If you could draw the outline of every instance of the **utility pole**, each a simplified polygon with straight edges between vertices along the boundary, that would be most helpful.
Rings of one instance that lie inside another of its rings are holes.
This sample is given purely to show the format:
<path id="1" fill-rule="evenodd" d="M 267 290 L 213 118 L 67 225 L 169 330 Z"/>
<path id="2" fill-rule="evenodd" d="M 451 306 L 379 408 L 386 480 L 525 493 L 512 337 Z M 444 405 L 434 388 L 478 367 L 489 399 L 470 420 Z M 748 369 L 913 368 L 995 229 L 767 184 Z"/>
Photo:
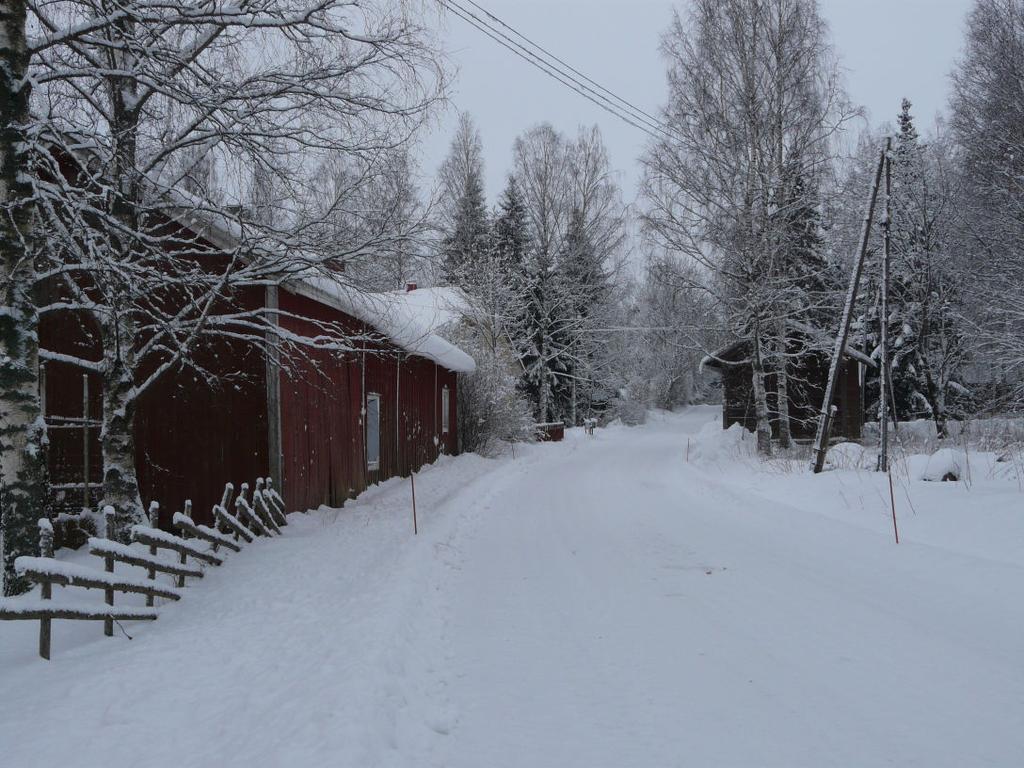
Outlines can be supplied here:
<path id="1" fill-rule="evenodd" d="M 881 352 L 879 402 L 878 414 L 880 437 L 880 450 L 877 471 L 888 472 L 888 446 L 889 392 L 891 385 L 891 374 L 889 366 L 888 325 L 889 316 L 888 299 L 890 276 L 891 194 L 891 177 L 890 138 L 887 142 L 884 162 L 885 170 L 885 210 L 883 222 L 883 247 L 881 276 L 880 347 Z"/>
<path id="2" fill-rule="evenodd" d="M 833 402 L 843 355 L 847 344 L 852 316 L 863 271 L 879 188 L 888 153 L 891 147 L 891 138 L 887 138 L 885 147 L 880 154 L 866 208 L 856 262 L 852 273 L 834 349 L 823 403 L 813 450 L 814 457 L 811 468 L 814 473 L 820 473 L 824 467 L 833 416 Z"/>

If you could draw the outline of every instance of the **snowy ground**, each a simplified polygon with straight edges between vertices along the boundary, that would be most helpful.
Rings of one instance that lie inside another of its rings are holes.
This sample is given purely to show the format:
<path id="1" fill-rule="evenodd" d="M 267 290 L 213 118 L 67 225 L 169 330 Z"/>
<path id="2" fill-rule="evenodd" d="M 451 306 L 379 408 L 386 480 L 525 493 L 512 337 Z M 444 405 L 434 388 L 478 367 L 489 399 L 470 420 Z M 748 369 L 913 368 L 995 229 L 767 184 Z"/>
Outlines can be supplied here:
<path id="1" fill-rule="evenodd" d="M 895 484 L 902 543 L 895 547 L 885 478 L 857 468 L 811 476 L 793 462 L 758 463 L 714 431 L 697 432 L 718 413 L 697 408 L 679 416 L 657 416 L 645 427 L 600 429 L 591 439 L 573 430 L 562 444 L 537 445 L 497 462 L 467 455 L 427 469 L 417 479 L 421 534 L 412 538 L 408 480 L 388 482 L 344 509 L 293 517 L 284 540 L 256 543 L 196 584 L 154 624 L 127 626 L 135 640 L 102 638 L 100 625 L 56 622 L 53 660 L 35 658 L 35 623 L 0 623 L 0 763 L 12 766 L 449 766 L 453 768 L 683 766 L 1013 766 L 1024 756 L 1024 498 L 1017 480 L 977 458 L 972 483 L 923 483 L 910 459 Z"/>

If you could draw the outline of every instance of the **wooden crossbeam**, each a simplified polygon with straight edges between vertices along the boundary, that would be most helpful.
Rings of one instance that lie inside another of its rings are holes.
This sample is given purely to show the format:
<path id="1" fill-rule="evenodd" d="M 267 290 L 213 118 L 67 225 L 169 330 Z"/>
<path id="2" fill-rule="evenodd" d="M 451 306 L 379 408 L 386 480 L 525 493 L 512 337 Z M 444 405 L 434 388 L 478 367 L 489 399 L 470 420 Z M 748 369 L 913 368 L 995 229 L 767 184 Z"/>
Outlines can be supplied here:
<path id="1" fill-rule="evenodd" d="M 192 519 L 181 513 L 175 513 L 172 521 L 174 526 L 195 538 L 219 545 L 236 552 L 240 552 L 241 548 L 231 538 L 212 528 L 196 524 Z"/>
<path id="2" fill-rule="evenodd" d="M 258 486 L 254 493 L 253 500 L 253 508 L 266 525 L 278 535 L 281 535 L 281 530 L 265 499 L 261 489 Z"/>
<path id="3" fill-rule="evenodd" d="M 236 507 L 235 516 L 242 521 L 252 530 L 265 537 L 271 537 L 270 531 L 266 526 L 259 518 L 246 499 L 241 493 L 236 500 Z M 246 486 L 243 483 L 243 490 Z"/>
<path id="4" fill-rule="evenodd" d="M 273 482 L 271 478 L 266 478 L 265 482 L 266 494 L 269 500 L 271 506 L 274 510 L 277 516 L 278 521 L 281 526 L 287 525 L 287 518 L 283 499 L 274 487 Z"/>
<path id="5" fill-rule="evenodd" d="M 132 539 L 148 546 L 184 553 L 196 559 L 210 564 L 219 566 L 223 563 L 223 559 L 212 553 L 194 546 L 189 541 L 157 529 L 139 525 L 134 525 L 131 530 Z"/>
<path id="6" fill-rule="evenodd" d="M 115 561 L 177 576 L 197 578 L 203 577 L 204 573 L 202 569 L 174 563 L 170 563 L 136 551 L 125 545 L 104 539 L 90 538 L 88 542 L 91 554 L 103 557 L 112 557 Z"/>
<path id="7" fill-rule="evenodd" d="M 239 520 L 228 512 L 221 506 L 219 505 L 214 508 L 214 513 L 217 520 L 224 524 L 227 528 L 231 530 L 247 543 L 254 541 L 256 535 Z"/>
<path id="8" fill-rule="evenodd" d="M 73 620 L 107 620 L 118 621 L 155 620 L 158 616 L 157 610 L 150 608 L 119 607 L 115 609 L 103 606 L 89 607 L 67 606 L 55 606 L 49 601 L 32 601 L 19 598 L 0 598 L 0 620 L 33 620 L 50 619 Z"/>
<path id="9" fill-rule="evenodd" d="M 82 587 L 88 589 L 113 589 L 121 592 L 143 594 L 149 596 L 178 600 L 181 596 L 177 590 L 171 587 L 161 586 L 145 581 L 126 578 L 80 566 L 57 562 L 49 558 L 23 557 L 16 558 L 15 567 L 19 573 L 40 584 Z"/>

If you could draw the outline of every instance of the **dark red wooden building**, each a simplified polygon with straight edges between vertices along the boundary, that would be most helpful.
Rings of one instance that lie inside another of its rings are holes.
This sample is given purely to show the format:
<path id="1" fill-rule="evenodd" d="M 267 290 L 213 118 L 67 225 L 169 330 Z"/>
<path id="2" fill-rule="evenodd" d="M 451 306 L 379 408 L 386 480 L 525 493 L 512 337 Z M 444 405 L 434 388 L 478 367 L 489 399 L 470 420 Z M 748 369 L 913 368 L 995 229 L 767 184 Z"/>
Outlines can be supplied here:
<path id="1" fill-rule="evenodd" d="M 808 440 L 814 438 L 825 391 L 830 363 L 829 354 L 819 349 L 804 349 L 790 358 L 787 385 L 791 435 L 798 440 Z M 729 344 L 702 360 L 702 367 L 716 371 L 721 375 L 723 391 L 723 429 L 737 422 L 750 431 L 756 431 L 756 415 L 754 405 L 750 341 L 742 339 Z M 860 439 L 864 420 L 863 382 L 865 365 L 875 365 L 873 360 L 849 346 L 841 363 L 838 384 L 833 404 L 838 408 L 831 435 L 850 439 Z M 779 416 L 776 374 L 770 371 L 764 376 L 772 435 L 777 437 L 779 432 Z"/>
<path id="2" fill-rule="evenodd" d="M 226 482 L 239 483 L 270 475 L 280 488 L 290 511 L 338 505 L 385 478 L 408 474 L 443 453 L 456 454 L 458 374 L 474 370 L 472 358 L 420 325 L 403 307 L 400 294 L 383 294 L 377 299 L 346 295 L 333 280 L 322 276 L 295 280 L 277 287 L 249 289 L 244 301 L 278 310 L 281 331 L 312 337 L 328 322 L 375 339 L 356 351 L 313 349 L 283 365 L 266 349 L 217 341 L 203 350 L 205 367 L 216 374 L 214 382 L 183 371 L 168 373 L 139 398 L 135 423 L 136 465 L 143 502 L 160 501 L 163 524 L 190 498 L 197 519 L 207 523 Z M 102 476 L 100 444 L 101 379 L 59 360 L 44 360 L 44 408 L 50 435 L 49 461 L 57 511 L 82 508 L 87 452 L 91 507 L 100 501 Z M 48 314 L 39 328 L 42 349 L 97 360 L 101 355 L 82 320 Z M 195 233 L 217 246 L 224 233 L 209 229 Z"/>

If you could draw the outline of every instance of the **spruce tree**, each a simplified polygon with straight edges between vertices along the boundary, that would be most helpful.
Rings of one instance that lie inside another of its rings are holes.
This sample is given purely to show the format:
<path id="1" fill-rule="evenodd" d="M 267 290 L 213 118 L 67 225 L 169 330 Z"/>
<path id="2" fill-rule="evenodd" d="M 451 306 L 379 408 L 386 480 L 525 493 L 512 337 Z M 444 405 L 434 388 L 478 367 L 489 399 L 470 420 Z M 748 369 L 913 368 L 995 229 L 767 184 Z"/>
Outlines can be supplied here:
<path id="1" fill-rule="evenodd" d="M 557 339 L 559 348 L 564 350 L 555 367 L 563 374 L 558 391 L 559 412 L 567 414 L 574 426 L 578 422 L 581 404 L 589 412 L 594 382 L 594 363 L 595 353 L 591 322 L 595 308 L 606 299 L 609 291 L 609 277 L 589 233 L 583 212 L 575 207 L 571 213 L 564 243 L 559 255 L 557 284 L 559 316 Z"/>
<path id="2" fill-rule="evenodd" d="M 939 149 L 921 141 L 911 110 L 911 101 L 903 99 L 897 120 L 898 130 L 892 155 L 892 207 L 889 317 L 878 321 L 887 321 L 895 405 L 897 418 L 933 418 L 940 436 L 944 435 L 947 415 L 946 395 L 955 387 L 957 371 L 965 350 L 965 337 L 959 325 L 963 297 L 950 260 L 951 215 L 940 196 L 945 194 L 932 153 Z M 877 373 L 873 373 L 868 379 L 869 409 L 876 407 L 879 395 Z"/>
<path id="3" fill-rule="evenodd" d="M 489 245 L 489 225 L 482 178 L 479 174 L 475 173 L 467 177 L 465 189 L 457 202 L 452 231 L 445 237 L 442 247 L 442 258 L 444 277 L 449 284 L 460 285 L 465 282 L 468 273 L 475 269 Z"/>

